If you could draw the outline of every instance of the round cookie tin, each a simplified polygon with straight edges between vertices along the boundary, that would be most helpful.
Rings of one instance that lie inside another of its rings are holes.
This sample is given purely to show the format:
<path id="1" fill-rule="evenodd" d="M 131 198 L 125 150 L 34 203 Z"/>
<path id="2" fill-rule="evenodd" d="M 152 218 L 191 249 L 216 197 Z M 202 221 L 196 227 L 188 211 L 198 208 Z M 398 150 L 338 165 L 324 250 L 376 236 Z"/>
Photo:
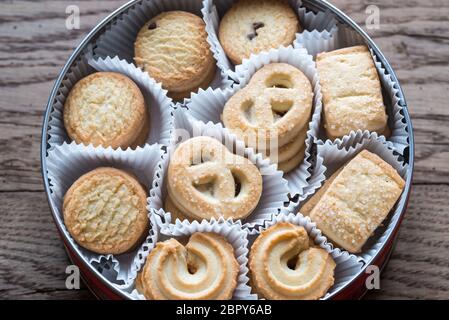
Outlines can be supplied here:
<path id="1" fill-rule="evenodd" d="M 326 299 L 359 299 L 367 292 L 366 280 L 370 273 L 367 269 L 370 265 L 378 266 L 381 270 L 386 264 L 393 250 L 399 228 L 405 214 L 411 190 L 412 182 L 414 158 L 414 142 L 412 125 L 404 95 L 395 73 L 383 54 L 370 37 L 351 19 L 341 11 L 326 1 L 316 0 L 305 0 L 300 3 L 308 10 L 315 13 L 324 12 L 330 13 L 339 24 L 354 31 L 370 48 L 395 85 L 403 119 L 406 127 L 408 146 L 403 150 L 402 157 L 403 161 L 408 164 L 405 175 L 406 185 L 395 212 L 399 212 L 399 217 L 391 221 L 385 235 L 377 245 L 375 253 L 363 260 L 363 266 L 359 272 L 352 274 L 345 284 L 326 296 Z M 77 62 L 86 49 L 91 48 L 110 26 L 118 21 L 120 16 L 143 0 L 132 0 L 115 11 L 96 26 L 84 39 L 72 54 L 60 73 L 51 92 L 46 108 L 42 130 L 41 153 L 42 174 L 49 205 L 56 225 L 62 241 L 72 262 L 79 267 L 84 282 L 97 297 L 103 299 L 133 299 L 132 295 L 121 287 L 107 279 L 98 267 L 90 263 L 83 255 L 79 247 L 73 244 L 60 216 L 57 212 L 57 205 L 51 194 L 51 186 L 48 163 L 48 154 L 51 147 L 50 137 L 51 117 L 61 87 L 71 69 Z M 156 2 L 161 0 L 145 0 L 151 2 Z"/>

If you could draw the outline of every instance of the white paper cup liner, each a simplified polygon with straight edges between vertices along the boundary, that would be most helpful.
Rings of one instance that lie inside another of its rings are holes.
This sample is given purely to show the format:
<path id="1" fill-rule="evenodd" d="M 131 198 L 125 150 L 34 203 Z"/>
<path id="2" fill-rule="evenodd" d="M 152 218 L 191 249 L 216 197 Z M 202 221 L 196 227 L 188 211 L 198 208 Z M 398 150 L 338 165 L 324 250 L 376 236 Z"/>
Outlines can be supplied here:
<path id="1" fill-rule="evenodd" d="M 309 196 L 313 195 L 324 183 L 332 174 L 363 150 L 367 150 L 377 155 L 396 169 L 403 179 L 407 180 L 409 174 L 411 174 L 411 170 L 408 170 L 408 165 L 403 162 L 402 157 L 391 148 L 391 144 L 386 140 L 384 136 L 379 136 L 375 133 L 356 131 L 341 139 L 338 139 L 333 142 L 328 140 L 323 144 L 317 146 L 317 150 L 316 161 L 310 182 L 305 194 Z M 362 252 L 356 255 L 368 264 L 373 259 L 387 239 L 390 231 L 394 228 L 401 214 L 401 208 L 405 205 L 406 197 L 403 193 L 402 195 L 381 226 L 380 225 L 362 248 Z M 300 207 L 305 203 L 304 199 L 300 199 L 300 203 L 290 203 L 288 210 L 295 212 L 301 211 Z"/>
<path id="2" fill-rule="evenodd" d="M 99 58 L 112 57 L 117 56 L 121 59 L 125 59 L 129 64 L 134 64 L 134 43 L 141 28 L 150 20 L 154 17 L 163 12 L 177 10 L 189 12 L 202 18 L 202 0 L 176 0 L 150 1 L 146 1 L 140 1 L 135 4 L 116 18 L 106 29 L 96 42 L 96 45 L 93 52 L 95 59 Z M 230 86 L 232 83 L 219 67 L 215 77 L 210 86 L 214 88 L 224 88 Z"/>
<path id="3" fill-rule="evenodd" d="M 322 104 L 322 97 L 318 74 L 311 56 L 307 54 L 304 49 L 295 49 L 291 47 L 283 48 L 277 49 L 273 49 L 267 52 L 263 52 L 257 55 L 252 55 L 249 60 L 244 60 L 242 64 L 236 67 L 235 72 L 235 78 L 239 84 L 233 87 L 224 90 L 216 89 L 201 90 L 198 94 L 193 95 L 191 100 L 187 105 L 189 115 L 193 118 L 206 123 L 210 121 L 221 124 L 221 115 L 227 101 L 238 91 L 243 89 L 247 85 L 254 74 L 265 65 L 272 63 L 280 62 L 287 63 L 297 68 L 303 72 L 311 82 L 314 94 L 313 105 L 313 113 L 310 121 L 306 139 L 306 147 L 304 161 L 292 171 L 285 175 L 284 177 L 288 182 L 289 191 L 291 195 L 302 195 L 307 184 L 307 180 L 310 176 L 309 169 L 311 165 L 309 161 L 310 153 L 314 138 L 317 137 L 320 127 Z"/>
<path id="4" fill-rule="evenodd" d="M 56 147 L 49 152 L 47 159 L 48 174 L 50 185 L 50 196 L 55 204 L 55 212 L 65 230 L 62 208 L 64 195 L 73 183 L 84 174 L 97 168 L 107 166 L 127 170 L 135 174 L 148 191 L 152 184 L 156 170 L 162 160 L 163 152 L 160 145 L 154 145 L 127 151 L 108 149 L 101 147 L 95 148 L 91 146 L 76 145 L 75 143 L 65 144 Z M 125 288 L 133 283 L 136 276 L 157 239 L 158 232 L 157 225 L 149 214 L 150 228 L 148 236 L 138 248 L 129 253 L 118 255 L 100 255 L 81 247 L 69 236 L 69 240 L 73 246 L 78 248 L 87 262 L 102 269 L 101 272 L 104 277 L 121 288 Z"/>
<path id="5" fill-rule="evenodd" d="M 263 188 L 260 200 L 254 211 L 246 218 L 242 220 L 226 220 L 230 223 L 234 222 L 242 225 L 243 229 L 247 230 L 250 234 L 254 228 L 259 225 L 263 225 L 264 221 L 271 220 L 273 216 L 279 212 L 289 200 L 287 182 L 282 176 L 282 172 L 278 171 L 275 165 L 270 164 L 269 160 L 262 158 L 261 154 L 256 154 L 253 149 L 245 147 L 243 142 L 239 140 L 226 129 L 219 125 L 214 124 L 210 122 L 206 124 L 189 119 L 182 108 L 179 108 L 174 111 L 175 117 L 175 126 L 173 142 L 170 146 L 163 162 L 156 172 L 156 177 L 153 184 L 153 188 L 150 191 L 150 209 L 159 214 L 162 214 L 163 221 L 172 224 L 176 223 L 171 218 L 171 214 L 164 211 L 164 203 L 167 193 L 166 182 L 165 178 L 170 159 L 170 155 L 180 143 L 190 138 L 198 136 L 208 136 L 216 139 L 225 145 L 229 150 L 235 154 L 243 156 L 249 160 L 258 167 L 262 175 L 263 183 Z"/>
<path id="6" fill-rule="evenodd" d="M 372 49 L 370 49 L 382 86 L 384 101 L 389 119 L 388 124 L 392 132 L 388 140 L 392 142 L 396 151 L 403 155 L 405 149 L 409 146 L 409 142 L 407 128 L 403 113 L 403 107 L 405 103 L 401 98 L 398 85 L 387 72 L 380 60 L 374 53 Z M 348 47 L 359 45 L 366 45 L 363 39 L 358 33 L 346 26 L 340 24 L 329 33 L 311 32 L 307 31 L 300 35 L 295 42 L 294 46 L 297 48 L 303 48 L 307 50 L 309 54 L 315 56 L 321 52 L 326 52 Z M 317 142 L 322 144 L 325 139 L 325 135 L 322 128 L 319 135 L 320 141 Z"/>
<path id="7" fill-rule="evenodd" d="M 219 41 L 218 37 L 220 21 L 224 15 L 232 6 L 235 0 L 203 0 L 203 15 L 207 30 L 209 34 L 210 43 L 219 67 L 221 69 L 231 78 L 237 82 L 236 74 L 234 72 L 236 66 L 228 59 L 224 50 Z M 302 5 L 302 1 L 298 0 L 289 0 L 288 2 L 295 11 L 297 13 L 300 23 L 304 30 L 317 30 L 316 32 L 329 33 L 336 26 L 336 21 L 333 16 L 329 11 L 315 13 Z M 302 32 L 297 34 L 297 38 L 302 34 Z"/>
<path id="8" fill-rule="evenodd" d="M 64 103 L 70 91 L 77 82 L 88 75 L 96 71 L 113 72 L 122 74 L 133 80 L 139 87 L 145 99 L 145 103 L 149 111 L 150 119 L 150 131 L 146 141 L 147 144 L 158 144 L 169 145 L 171 129 L 173 125 L 172 110 L 172 104 L 171 99 L 166 96 L 166 91 L 150 77 L 139 69 L 123 60 L 119 60 L 117 57 L 112 59 L 108 57 L 104 59 L 93 60 L 88 52 L 74 65 L 63 82 L 53 107 L 53 110 L 50 116 L 50 122 L 48 130 L 50 149 L 56 146 L 71 142 L 64 127 L 63 113 Z"/>
<path id="9" fill-rule="evenodd" d="M 295 225 L 304 227 L 308 234 L 310 239 L 312 239 L 316 245 L 327 251 L 332 257 L 336 263 L 336 267 L 334 275 L 335 281 L 333 285 L 322 299 L 326 299 L 335 292 L 339 290 L 343 287 L 356 275 L 361 271 L 364 265 L 362 261 L 356 256 L 340 249 L 331 247 L 333 246 L 328 243 L 327 239 L 317 227 L 315 223 L 311 221 L 309 217 L 305 217 L 299 213 L 295 214 L 285 208 L 270 221 L 265 222 L 264 226 L 257 228 L 256 236 L 252 236 L 250 239 L 250 248 L 254 241 L 261 232 L 280 222 L 287 222 Z"/>

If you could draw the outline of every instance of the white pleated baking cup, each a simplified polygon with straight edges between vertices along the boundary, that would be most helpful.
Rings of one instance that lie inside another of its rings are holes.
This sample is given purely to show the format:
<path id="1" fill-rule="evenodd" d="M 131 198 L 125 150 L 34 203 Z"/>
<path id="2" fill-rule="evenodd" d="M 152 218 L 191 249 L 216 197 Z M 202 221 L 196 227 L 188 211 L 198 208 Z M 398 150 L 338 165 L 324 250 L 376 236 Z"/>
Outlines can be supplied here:
<path id="1" fill-rule="evenodd" d="M 257 228 L 257 233 L 253 236 L 250 237 L 250 250 L 253 243 L 257 237 L 262 231 L 267 229 L 280 222 L 286 222 L 303 227 L 307 232 L 310 238 L 316 245 L 325 250 L 330 254 L 336 263 L 336 268 L 334 274 L 335 281 L 333 285 L 322 299 L 326 299 L 335 292 L 339 290 L 343 287 L 356 275 L 360 272 L 364 265 L 360 258 L 343 250 L 337 248 L 333 248 L 327 239 L 317 227 L 315 223 L 311 221 L 309 217 L 305 217 L 299 213 L 295 214 L 285 208 L 270 221 L 266 222 L 263 227 Z"/>
<path id="2" fill-rule="evenodd" d="M 404 118 L 403 109 L 405 102 L 401 99 L 400 92 L 398 85 L 388 73 L 378 57 L 374 53 L 373 49 L 370 49 L 382 86 L 384 101 L 389 119 L 388 124 L 391 130 L 391 136 L 387 139 L 392 142 L 396 151 L 403 155 L 405 150 L 409 145 L 409 141 L 407 129 L 407 125 Z M 349 27 L 339 24 L 331 33 L 305 32 L 299 36 L 294 45 L 297 48 L 307 49 L 308 53 L 316 57 L 316 53 L 327 52 L 347 47 L 359 45 L 365 45 L 363 37 Z M 318 144 L 326 140 L 323 127 L 321 125 Z"/>
<path id="3" fill-rule="evenodd" d="M 156 177 L 153 184 L 153 188 L 150 190 L 149 209 L 158 214 L 162 213 L 163 223 L 178 224 L 180 220 L 172 221 L 170 212 L 164 212 L 164 202 L 167 195 L 167 188 L 166 175 L 170 160 L 170 156 L 179 144 L 181 142 L 193 137 L 202 136 L 206 136 L 214 138 L 224 144 L 230 152 L 245 157 L 257 166 L 262 175 L 263 183 L 262 195 L 256 208 L 248 217 L 242 220 L 227 220 L 230 224 L 235 223 L 241 224 L 243 229 L 247 230 L 250 234 L 254 228 L 261 225 L 267 220 L 269 220 L 283 208 L 285 204 L 289 202 L 287 181 L 282 176 L 282 172 L 277 170 L 275 165 L 272 165 L 267 159 L 263 159 L 261 154 L 257 154 L 253 149 L 245 147 L 244 143 L 236 138 L 236 136 L 220 125 L 214 124 L 210 122 L 206 124 L 189 119 L 183 108 L 179 108 L 174 110 L 175 118 L 175 126 L 173 142 L 168 149 L 168 153 L 163 156 L 164 160 L 156 172 Z"/>
<path id="4" fill-rule="evenodd" d="M 215 57 L 218 62 L 218 66 L 231 78 L 236 81 L 238 81 L 234 72 L 236 66 L 229 60 L 218 38 L 220 21 L 224 15 L 232 6 L 235 0 L 203 0 L 203 7 L 202 11 L 207 30 L 209 35 L 209 41 Z M 320 12 L 316 13 L 303 6 L 302 1 L 300 0 L 288 0 L 289 5 L 294 9 L 298 16 L 300 23 L 304 30 L 318 30 L 317 32 L 330 33 L 335 27 L 336 21 L 330 11 Z M 303 32 L 297 34 L 297 38 Z"/>
<path id="5" fill-rule="evenodd" d="M 63 81 L 60 91 L 56 98 L 51 115 L 48 129 L 50 149 L 65 142 L 70 143 L 71 141 L 64 127 L 63 113 L 64 103 L 70 91 L 77 82 L 88 75 L 97 72 L 114 72 L 122 74 L 133 80 L 138 86 L 144 96 L 146 107 L 148 108 L 150 119 L 150 130 L 145 144 L 157 144 L 168 145 L 170 138 L 170 133 L 173 125 L 172 108 L 172 103 L 171 99 L 167 97 L 165 90 L 144 72 L 123 60 L 120 60 L 116 57 L 112 59 L 109 57 L 102 59 L 93 60 L 90 53 L 86 53 L 72 68 Z"/>
<path id="6" fill-rule="evenodd" d="M 402 161 L 402 156 L 398 155 L 391 147 L 391 143 L 386 140 L 384 136 L 380 136 L 376 133 L 357 131 L 341 139 L 338 139 L 333 142 L 328 140 L 323 144 L 317 146 L 316 164 L 315 164 L 309 186 L 306 191 L 307 195 L 311 196 L 320 188 L 331 175 L 353 158 L 362 150 L 367 150 L 377 155 L 394 168 L 405 181 L 411 173 L 407 164 Z M 362 248 L 362 252 L 356 255 L 366 263 L 372 260 L 381 248 L 383 243 L 387 240 L 389 234 L 400 217 L 401 209 L 405 204 L 406 198 L 402 195 L 387 217 Z M 299 203 L 290 203 L 288 210 L 295 212 L 301 212 L 301 206 L 307 201 L 302 201 Z"/>
<path id="7" fill-rule="evenodd" d="M 321 88 L 317 71 L 312 57 L 303 49 L 295 49 L 292 47 L 284 47 L 277 49 L 272 49 L 267 52 L 263 52 L 257 55 L 252 55 L 249 60 L 244 60 L 242 64 L 236 67 L 235 72 L 235 77 L 239 84 L 233 87 L 224 90 L 216 89 L 200 90 L 198 94 L 192 95 L 192 99 L 187 105 L 189 115 L 193 118 L 201 121 L 205 123 L 209 121 L 222 125 L 221 118 L 225 104 L 237 91 L 242 90 L 249 82 L 254 74 L 265 65 L 281 62 L 289 64 L 299 69 L 306 75 L 310 82 L 314 93 L 313 104 L 313 111 L 309 125 L 305 144 L 306 144 L 305 156 L 303 162 L 292 171 L 283 176 L 288 181 L 289 191 L 292 196 L 297 195 L 302 195 L 308 183 L 307 180 L 310 176 L 309 168 L 311 167 L 309 160 L 313 140 L 317 137 L 320 128 L 322 105 L 322 99 Z"/>
<path id="8" fill-rule="evenodd" d="M 131 64 L 134 64 L 134 44 L 138 34 L 142 27 L 150 20 L 162 12 L 177 10 L 189 12 L 202 18 L 202 0 L 169 0 L 159 1 L 143 0 L 137 2 L 127 10 L 114 19 L 106 28 L 105 32 L 99 37 L 94 48 L 93 53 L 95 59 L 99 58 L 112 57 L 117 56 Z M 215 88 L 224 88 L 233 84 L 217 65 L 217 72 L 215 77 L 209 86 Z"/>
<path id="9" fill-rule="evenodd" d="M 184 221 L 173 225 L 167 224 L 161 220 L 161 216 L 156 214 L 155 218 L 162 226 L 160 237 L 158 241 L 161 242 L 171 238 L 187 238 L 196 233 L 214 233 L 223 236 L 233 247 L 235 257 L 239 265 L 239 272 L 237 281 L 237 285 L 232 298 L 234 300 L 253 300 L 257 299 L 257 295 L 251 294 L 251 289 L 248 284 L 248 242 L 247 233 L 243 230 L 239 224 L 230 224 L 223 219 L 212 219 L 211 221 L 193 222 Z M 132 295 L 134 299 L 144 299 L 144 296 L 136 290 L 133 290 Z"/>
<path id="10" fill-rule="evenodd" d="M 83 175 L 99 167 L 113 167 L 126 170 L 135 174 L 148 191 L 152 184 L 156 170 L 162 160 L 163 152 L 160 145 L 153 145 L 126 151 L 107 148 L 78 145 L 65 143 L 50 150 L 47 157 L 47 164 L 50 189 L 50 196 L 55 204 L 54 210 L 66 232 L 67 230 L 63 222 L 62 206 L 65 193 L 76 180 Z M 157 239 L 157 225 L 151 217 L 150 222 L 151 226 L 148 235 L 141 245 L 130 253 L 118 255 L 100 255 L 79 246 L 70 235 L 68 238 L 72 245 L 78 248 L 87 262 L 97 267 L 100 266 L 102 275 L 120 288 L 125 288 L 131 285 Z"/>

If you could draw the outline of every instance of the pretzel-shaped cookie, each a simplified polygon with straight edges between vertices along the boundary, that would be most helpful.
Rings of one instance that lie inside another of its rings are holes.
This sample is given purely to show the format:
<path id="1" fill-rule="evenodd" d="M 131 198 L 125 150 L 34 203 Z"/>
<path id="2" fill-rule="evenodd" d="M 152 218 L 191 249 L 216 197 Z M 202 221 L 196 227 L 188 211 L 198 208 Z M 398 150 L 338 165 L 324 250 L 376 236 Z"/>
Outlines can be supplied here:
<path id="1" fill-rule="evenodd" d="M 290 223 L 282 222 L 274 225 L 260 234 L 252 246 L 249 259 L 249 265 L 253 287 L 258 294 L 267 299 L 289 300 L 294 299 L 309 300 L 321 298 L 334 283 L 334 271 L 336 264 L 328 252 L 320 248 L 310 247 L 308 234 L 304 228 Z"/>
<path id="2" fill-rule="evenodd" d="M 262 192 L 262 177 L 257 167 L 247 159 L 229 152 L 227 148 L 214 138 L 206 137 L 195 137 L 181 144 L 173 154 L 168 171 L 168 194 L 176 207 L 191 218 L 198 220 L 222 217 L 226 218 L 242 219 L 246 217 L 254 210 L 258 203 Z"/>
<path id="3" fill-rule="evenodd" d="M 271 63 L 256 72 L 246 87 L 236 93 L 226 104 L 224 108 L 222 118 L 224 125 L 232 131 L 249 146 L 259 150 L 266 150 L 270 148 L 270 142 L 277 138 L 279 148 L 290 142 L 300 133 L 311 117 L 313 93 L 310 82 L 306 76 L 298 69 L 286 63 Z"/>

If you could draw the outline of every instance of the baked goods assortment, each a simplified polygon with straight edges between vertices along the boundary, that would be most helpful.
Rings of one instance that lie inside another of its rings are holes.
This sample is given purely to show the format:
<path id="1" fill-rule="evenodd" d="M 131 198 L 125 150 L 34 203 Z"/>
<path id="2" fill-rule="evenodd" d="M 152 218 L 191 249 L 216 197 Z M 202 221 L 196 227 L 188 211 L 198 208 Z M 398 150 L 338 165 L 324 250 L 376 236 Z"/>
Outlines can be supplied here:
<path id="1" fill-rule="evenodd" d="M 262 193 L 262 177 L 258 168 L 246 158 L 232 153 L 219 141 L 210 137 L 194 137 L 180 144 L 171 157 L 167 175 L 167 189 L 170 201 L 168 205 L 173 204 L 176 209 L 175 212 L 179 212 L 193 220 L 199 220 L 215 218 L 236 219 L 244 219 L 256 208 Z"/>
<path id="2" fill-rule="evenodd" d="M 296 37 L 296 33 L 302 30 L 297 16 L 294 11 L 285 0 L 240 0 L 234 2 L 232 6 L 226 13 L 221 20 L 218 33 L 220 42 L 229 59 L 236 65 L 241 64 L 243 59 L 249 58 L 251 54 L 254 54 L 274 48 L 291 45 Z"/>
<path id="3" fill-rule="evenodd" d="M 69 189 L 64 196 L 63 207 L 64 222 L 70 234 L 78 244 L 87 249 L 100 254 L 120 254 L 128 252 L 138 245 L 146 235 L 149 227 L 147 208 L 147 193 L 137 179 L 131 174 L 122 170 L 109 167 L 101 167 L 87 173 L 80 177 Z"/>
<path id="4" fill-rule="evenodd" d="M 388 119 L 383 101 L 381 86 L 378 74 L 371 55 L 366 46 L 362 45 L 317 54 L 317 67 L 320 77 L 323 99 L 323 107 L 324 127 L 329 139 L 341 138 L 352 131 L 367 130 L 386 136 L 390 136 L 390 130 L 387 123 Z"/>
<path id="5" fill-rule="evenodd" d="M 362 45 L 319 53 L 315 59 L 309 58 L 318 77 L 312 77 L 306 68 L 289 61 L 261 61 L 253 71 L 247 66 L 248 80 L 245 85 L 235 82 L 235 93 L 225 99 L 219 113 L 223 131 L 235 135 L 239 142 L 260 158 L 251 161 L 247 151 L 244 155 L 207 134 L 191 137 L 178 145 L 166 145 L 167 169 L 161 167 L 165 181 L 160 191 L 161 205 L 157 209 L 170 214 L 166 239 L 151 246 L 134 283 L 138 293 L 151 300 L 231 300 L 245 275 L 240 277 L 247 266 L 251 292 L 259 298 L 282 300 L 310 300 L 324 298 L 339 279 L 334 247 L 357 255 L 363 253 L 368 241 L 393 210 L 405 187 L 405 182 L 390 159 L 382 159 L 382 152 L 363 150 L 323 181 L 322 187 L 291 213 L 308 216 L 331 244 L 315 245 L 316 234 L 299 224 L 284 221 L 271 224 L 266 220 L 256 227 L 245 227 L 243 222 L 262 211 L 259 206 L 267 186 L 259 162 L 276 164 L 280 176 L 296 170 L 304 162 L 306 151 L 311 155 L 311 145 L 321 138 L 331 145 L 332 140 L 354 134 L 358 130 L 375 132 L 388 138 L 391 134 L 378 71 L 368 48 Z M 139 177 L 127 171 L 101 164 L 98 168 L 79 176 L 63 196 L 62 211 L 65 227 L 76 243 L 91 254 L 120 256 L 131 252 L 145 241 L 150 228 L 149 218 L 158 214 L 148 199 L 149 190 L 139 182 Z M 81 79 L 69 90 L 63 111 L 63 124 L 69 138 L 77 144 L 116 149 L 138 148 L 145 145 L 149 138 L 151 113 L 142 91 L 146 89 L 121 73 L 96 72 Z M 178 102 L 194 93 L 210 87 L 217 73 L 217 64 L 209 43 L 206 24 L 201 17 L 189 12 L 176 10 L 159 13 L 147 21 L 134 36 L 134 64 L 165 89 L 167 95 Z M 222 16 L 218 26 L 217 38 L 228 58 L 237 66 L 253 54 L 291 45 L 303 28 L 297 13 L 288 1 L 280 0 L 237 0 Z M 195 231 L 186 239 L 173 232 L 182 225 L 195 226 L 199 223 L 213 223 L 217 220 L 224 224 L 236 226 L 252 240 L 243 244 L 249 253 L 247 265 L 238 261 L 236 248 L 230 239 L 216 232 Z M 315 118 L 320 86 L 323 108 L 320 121 L 324 131 L 314 136 L 310 129 Z M 269 213 L 272 217 L 283 214 L 280 207 Z M 349 152 L 343 148 L 337 152 Z"/>
<path id="6" fill-rule="evenodd" d="M 168 91 L 168 95 L 176 100 L 181 100 L 201 88 L 207 88 L 213 80 L 216 73 L 216 65 L 207 40 L 207 35 L 204 22 L 201 18 L 191 13 L 183 11 L 164 12 L 153 18 L 144 25 L 138 34 L 135 43 L 135 61 L 137 65 L 147 72 Z"/>
<path id="7" fill-rule="evenodd" d="M 109 72 L 96 72 L 78 81 L 70 92 L 64 106 L 64 125 L 68 135 L 75 143 L 88 145 L 127 149 L 129 147 L 136 147 L 145 144 L 149 130 L 149 116 L 143 95 L 138 86 L 130 79 L 122 74 Z"/>
<path id="8" fill-rule="evenodd" d="M 295 168 L 304 160 L 306 135 L 312 112 L 313 93 L 311 84 L 307 77 L 298 69 L 291 65 L 284 63 L 272 63 L 264 66 L 254 74 L 247 85 L 231 97 L 224 106 L 222 117 L 223 125 L 234 133 L 249 146 L 268 156 L 273 163 L 278 163 L 279 169 L 287 173 Z"/>
<path id="9" fill-rule="evenodd" d="M 279 222 L 273 226 L 263 231 L 256 239 L 251 248 L 249 259 L 250 276 L 253 289 L 260 297 L 272 300 L 316 300 L 325 295 L 330 287 L 334 284 L 334 271 L 336 264 L 331 255 L 325 250 L 311 244 L 308 234 L 304 228 L 287 222 Z"/>
<path id="10" fill-rule="evenodd" d="M 378 156 L 364 149 L 347 164 L 332 175 L 318 192 L 301 208 L 301 213 L 309 216 L 331 241 L 350 252 L 356 253 L 360 252 L 364 244 L 386 217 L 391 210 L 402 193 L 405 183 L 403 179 L 393 167 Z"/>
<path id="11" fill-rule="evenodd" d="M 147 258 L 145 265 L 136 282 L 136 287 L 147 299 L 158 300 L 228 300 L 232 298 L 237 282 L 239 266 L 235 257 L 233 248 L 225 238 L 215 233 L 195 233 L 189 238 L 188 243 L 184 246 L 174 238 L 158 243 Z"/>

